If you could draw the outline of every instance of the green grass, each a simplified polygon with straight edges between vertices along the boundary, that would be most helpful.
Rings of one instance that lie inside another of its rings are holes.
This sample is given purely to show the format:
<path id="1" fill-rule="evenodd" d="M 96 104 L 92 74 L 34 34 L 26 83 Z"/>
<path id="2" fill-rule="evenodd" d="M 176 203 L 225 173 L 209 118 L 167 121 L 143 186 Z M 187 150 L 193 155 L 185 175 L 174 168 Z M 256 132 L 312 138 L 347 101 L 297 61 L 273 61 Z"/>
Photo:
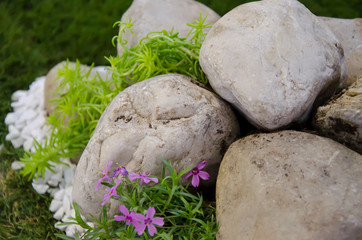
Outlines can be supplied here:
<path id="1" fill-rule="evenodd" d="M 118 1 L 80 0 L 69 1 L 63 0 L 1 0 L 0 5 L 0 143 L 5 145 L 0 155 L 0 239 L 55 239 L 54 234 L 57 230 L 53 228 L 55 221 L 48 209 L 51 200 L 49 196 L 37 194 L 32 188 L 30 182 L 20 176 L 18 172 L 10 170 L 11 163 L 19 158 L 23 153 L 22 149 L 14 149 L 9 142 L 5 141 L 7 130 L 4 120 L 7 113 L 12 111 L 10 106 L 12 93 L 20 89 L 27 89 L 36 77 L 44 75 L 58 62 L 68 59 L 72 61 L 78 59 L 85 64 L 103 65 L 108 63 L 103 56 L 116 55 L 116 50 L 111 43 L 112 37 L 117 34 L 117 29 L 112 28 L 114 22 L 118 21 L 124 12 L 131 4 L 132 0 L 122 0 Z M 327 16 L 343 18 L 352 18 L 361 17 L 362 5 L 361 0 L 301 0 L 314 13 L 321 16 Z M 199 0 L 222 15 L 245 1 L 231 0 Z"/>

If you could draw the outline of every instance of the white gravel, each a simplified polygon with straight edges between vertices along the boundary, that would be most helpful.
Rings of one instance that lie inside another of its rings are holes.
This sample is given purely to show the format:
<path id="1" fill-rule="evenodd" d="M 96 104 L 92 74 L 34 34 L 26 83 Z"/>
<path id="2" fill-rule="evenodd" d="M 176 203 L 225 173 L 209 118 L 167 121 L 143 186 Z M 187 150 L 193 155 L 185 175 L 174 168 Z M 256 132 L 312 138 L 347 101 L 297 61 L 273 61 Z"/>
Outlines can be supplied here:
<path id="1" fill-rule="evenodd" d="M 15 148 L 23 147 L 26 150 L 33 152 L 35 151 L 34 144 L 34 138 L 38 143 L 43 143 L 45 139 L 49 134 L 49 126 L 45 125 L 46 121 L 46 114 L 44 106 L 44 87 L 45 75 L 38 78 L 32 83 L 27 91 L 21 90 L 14 92 L 11 99 L 12 103 L 13 112 L 8 113 L 5 119 L 5 123 L 8 127 L 9 132 L 6 137 L 6 140 L 10 141 Z M 47 170 L 44 177 L 32 181 L 33 188 L 40 194 L 49 193 L 53 198 L 49 207 L 49 210 L 54 213 L 54 218 L 58 220 L 55 227 L 65 232 L 67 236 L 74 236 L 76 231 L 81 233 L 85 230 L 76 225 L 58 226 L 59 223 L 70 221 L 68 217 L 74 217 L 75 215 L 71 200 L 71 196 L 74 174 L 76 166 L 67 159 L 64 158 L 59 160 L 68 164 L 70 167 L 60 164 L 52 163 L 54 172 Z M 18 170 L 23 167 L 22 163 L 16 161 L 11 164 L 13 169 Z"/>

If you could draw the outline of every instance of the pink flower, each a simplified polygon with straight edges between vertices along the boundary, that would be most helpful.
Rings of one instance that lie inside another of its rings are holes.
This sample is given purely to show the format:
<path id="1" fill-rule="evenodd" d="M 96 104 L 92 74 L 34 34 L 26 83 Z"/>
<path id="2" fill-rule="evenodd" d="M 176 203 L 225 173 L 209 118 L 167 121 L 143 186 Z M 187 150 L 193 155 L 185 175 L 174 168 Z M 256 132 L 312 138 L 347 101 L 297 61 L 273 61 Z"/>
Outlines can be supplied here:
<path id="1" fill-rule="evenodd" d="M 107 187 L 106 190 L 108 193 L 104 195 L 103 201 L 101 205 L 102 205 L 102 206 L 106 204 L 109 199 L 113 196 L 120 197 L 117 193 L 117 190 L 116 190 L 118 186 L 121 182 L 121 180 L 117 179 L 116 184 L 116 185 L 111 188 Z"/>
<path id="2" fill-rule="evenodd" d="M 116 221 L 125 221 L 126 225 L 130 225 L 130 224 L 134 225 L 136 222 L 137 225 L 137 222 L 135 220 L 135 218 L 139 218 L 143 216 L 141 214 L 137 214 L 134 212 L 129 213 L 129 211 L 124 205 L 120 205 L 119 210 L 124 216 L 115 215 L 114 217 Z"/>
<path id="3" fill-rule="evenodd" d="M 128 172 L 124 166 L 120 167 L 115 170 L 114 171 L 113 176 L 112 174 L 111 178 L 118 176 L 120 173 L 124 176 L 127 176 L 128 174 Z"/>
<path id="4" fill-rule="evenodd" d="M 191 181 L 192 186 L 197 187 L 199 186 L 199 177 L 204 180 L 205 180 L 209 179 L 210 175 L 206 172 L 205 171 L 201 171 L 202 168 L 204 168 L 207 162 L 208 161 L 201 161 L 197 166 L 187 173 L 184 179 L 186 179 L 192 175 L 192 183 Z"/>
<path id="5" fill-rule="evenodd" d="M 113 181 L 107 176 L 109 169 L 113 163 L 112 161 L 109 161 L 108 166 L 107 166 L 103 169 L 102 174 L 103 174 L 101 178 L 97 180 L 95 188 L 96 192 L 98 190 L 101 184 L 105 179 L 109 181 L 109 182 Z"/>
<path id="6" fill-rule="evenodd" d="M 144 181 L 146 184 L 150 182 L 151 181 L 156 182 L 154 183 L 158 183 L 158 179 L 154 177 L 150 177 L 149 178 L 150 174 L 146 175 L 144 172 L 142 174 L 132 173 L 129 174 L 129 180 L 133 181 L 133 180 L 137 179 L 141 179 L 140 184 L 141 185 L 142 185 Z"/>
<path id="7" fill-rule="evenodd" d="M 151 235 L 149 236 L 153 236 L 157 231 L 156 227 L 154 225 L 162 226 L 164 225 L 164 221 L 163 218 L 158 217 L 154 218 L 153 217 L 155 214 L 155 209 L 154 207 L 150 207 L 147 211 L 146 216 L 144 216 L 140 214 L 136 216 L 136 220 L 137 222 L 133 225 L 135 226 L 135 230 L 138 234 L 139 235 L 143 234 L 147 226 L 148 228 L 148 233 Z"/>

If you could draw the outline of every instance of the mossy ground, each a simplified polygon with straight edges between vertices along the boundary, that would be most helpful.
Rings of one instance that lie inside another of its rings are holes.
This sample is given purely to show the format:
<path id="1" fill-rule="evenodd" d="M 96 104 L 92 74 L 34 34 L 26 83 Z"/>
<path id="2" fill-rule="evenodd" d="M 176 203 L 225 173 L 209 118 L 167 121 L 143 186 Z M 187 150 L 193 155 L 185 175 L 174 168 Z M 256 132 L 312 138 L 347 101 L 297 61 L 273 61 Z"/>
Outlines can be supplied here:
<path id="1" fill-rule="evenodd" d="M 36 77 L 45 75 L 49 69 L 59 62 L 68 59 L 72 61 L 79 59 L 83 64 L 107 65 L 104 56 L 116 55 L 116 50 L 111 43 L 112 37 L 117 34 L 117 29 L 112 28 L 114 22 L 118 21 L 124 12 L 131 4 L 131 0 L 114 1 L 78 0 L 71 1 L 61 0 L 2 0 L 0 4 L 0 142 L 4 146 L 0 153 L 0 239 L 55 239 L 54 232 L 60 232 L 53 227 L 55 221 L 48 209 L 51 200 L 49 196 L 36 194 L 30 183 L 10 167 L 12 162 L 19 159 L 23 153 L 23 149 L 14 149 L 10 143 L 5 141 L 7 130 L 4 120 L 7 113 L 12 111 L 10 106 L 12 93 L 20 89 L 27 89 Z M 362 5 L 361 0 L 301 0 L 315 15 L 345 18 L 352 18 L 361 17 Z M 222 15 L 238 5 L 248 1 L 232 0 L 200 0 L 205 4 Z"/>

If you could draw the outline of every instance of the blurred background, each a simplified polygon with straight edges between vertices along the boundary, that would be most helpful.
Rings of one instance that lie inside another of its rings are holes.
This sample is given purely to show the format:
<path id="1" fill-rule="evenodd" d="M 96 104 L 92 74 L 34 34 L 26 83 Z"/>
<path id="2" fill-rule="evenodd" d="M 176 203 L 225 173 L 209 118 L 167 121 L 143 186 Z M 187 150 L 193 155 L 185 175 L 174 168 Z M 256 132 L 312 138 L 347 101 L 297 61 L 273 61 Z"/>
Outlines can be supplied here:
<path id="1" fill-rule="evenodd" d="M 119 20 L 132 2 L 131 0 L 120 0 L 116 1 L 106 0 L 1 0 L 0 5 L 0 143 L 1 147 L 0 154 L 0 239 L 55 239 L 54 234 L 57 230 L 53 228 L 55 221 L 48 209 L 50 202 L 49 196 L 40 196 L 31 188 L 31 183 L 21 177 L 18 173 L 11 170 L 11 162 L 22 156 L 22 149 L 14 149 L 9 142 L 5 141 L 7 130 L 4 121 L 6 114 L 12 111 L 10 106 L 12 93 L 20 89 L 27 90 L 29 85 L 38 77 L 44 75 L 57 63 L 67 59 L 74 62 L 77 58 L 83 64 L 108 65 L 104 56 L 116 55 L 116 48 L 112 46 L 111 39 L 119 30 L 112 27 L 115 22 Z M 362 0 L 299 0 L 316 15 L 340 18 L 360 18 L 362 14 Z M 198 0 L 222 16 L 236 6 L 251 1 L 229 0 Z"/>

